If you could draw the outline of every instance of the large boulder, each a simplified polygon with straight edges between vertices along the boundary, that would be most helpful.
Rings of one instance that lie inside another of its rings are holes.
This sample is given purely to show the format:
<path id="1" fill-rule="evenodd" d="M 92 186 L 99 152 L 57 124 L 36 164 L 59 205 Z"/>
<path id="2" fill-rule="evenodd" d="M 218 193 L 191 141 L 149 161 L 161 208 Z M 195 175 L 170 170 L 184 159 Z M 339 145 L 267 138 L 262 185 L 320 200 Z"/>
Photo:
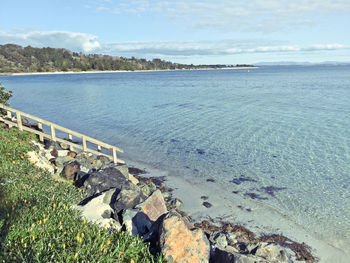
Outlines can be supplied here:
<path id="1" fill-rule="evenodd" d="M 122 211 L 123 210 L 133 208 L 138 204 L 142 202 L 146 199 L 146 195 L 145 197 L 142 192 L 138 187 L 127 180 L 122 186 L 119 193 L 118 193 L 114 206 L 115 211 L 118 213 Z"/>
<path id="2" fill-rule="evenodd" d="M 123 186 L 132 184 L 117 170 L 112 167 L 110 167 L 105 169 L 98 171 L 93 172 L 84 178 L 83 186 L 88 195 L 93 195 L 100 192 L 103 192 L 112 188 L 116 188 L 120 190 L 121 190 Z"/>
<path id="3" fill-rule="evenodd" d="M 144 202 L 137 205 L 136 208 L 139 208 L 150 220 L 154 222 L 155 221 L 162 215 L 168 212 L 167 211 L 167 210 L 165 202 L 162 194 L 160 190 L 156 190 L 152 195 L 147 198 Z"/>
<path id="4" fill-rule="evenodd" d="M 98 195 L 94 198 L 90 198 L 87 202 L 82 202 L 85 204 L 76 206 L 76 209 L 81 212 L 81 215 L 88 221 L 96 224 L 102 227 L 111 228 L 117 231 L 120 231 L 122 227 L 118 221 L 112 218 L 114 212 L 110 205 L 104 202 L 105 193 Z"/>
<path id="5" fill-rule="evenodd" d="M 150 229 L 152 225 L 152 223 L 147 216 L 142 212 L 137 209 L 126 209 L 123 213 L 122 218 L 123 216 L 123 224 L 125 225 L 126 231 L 133 235 L 138 235 L 142 236 L 149 232 Z"/>
<path id="6" fill-rule="evenodd" d="M 161 252 L 164 254 L 165 258 L 171 262 L 189 262 L 198 262 L 200 263 L 209 262 L 209 258 L 210 252 L 209 242 L 203 231 L 199 229 L 189 229 L 183 218 L 178 214 L 174 212 L 170 212 L 169 214 L 165 216 L 160 225 L 159 230 L 159 244 Z"/>

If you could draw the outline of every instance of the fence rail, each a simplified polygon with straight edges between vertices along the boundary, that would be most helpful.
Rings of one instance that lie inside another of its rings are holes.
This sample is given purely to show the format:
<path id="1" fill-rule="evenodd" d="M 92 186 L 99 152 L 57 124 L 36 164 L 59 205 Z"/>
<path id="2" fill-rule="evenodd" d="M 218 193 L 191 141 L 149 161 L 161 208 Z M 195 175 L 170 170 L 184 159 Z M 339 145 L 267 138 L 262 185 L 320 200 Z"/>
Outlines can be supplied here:
<path id="1" fill-rule="evenodd" d="M 0 108 L 6 110 L 7 114 L 6 116 L 0 116 L 0 121 L 1 121 L 7 124 L 11 127 L 16 127 L 20 130 L 28 131 L 29 132 L 34 133 L 39 136 L 39 140 L 43 142 L 45 137 L 51 140 L 66 144 L 70 147 L 70 150 L 74 150 L 76 148 L 98 155 L 102 155 L 107 157 L 112 160 L 115 164 L 119 163 L 126 164 L 123 160 L 117 158 L 117 151 L 123 153 L 123 150 L 115 146 L 113 146 L 93 138 L 72 130 L 66 128 L 61 126 L 26 113 L 4 105 L 5 104 L 0 104 Z M 35 129 L 24 125 L 22 119 L 22 117 L 28 118 L 32 120 L 37 122 L 38 127 L 41 131 Z M 56 131 L 60 131 L 67 134 L 69 140 L 64 139 L 56 136 Z M 93 149 L 87 147 L 88 142 L 97 145 L 97 151 Z M 82 145 L 77 143 L 73 142 L 73 136 L 74 136 L 82 140 Z M 44 124 L 50 128 L 50 133 L 45 133 L 42 129 Z M 112 150 L 112 155 L 107 154 L 101 152 L 102 148 L 109 150 Z M 12 113 L 16 116 L 16 121 L 13 121 Z"/>

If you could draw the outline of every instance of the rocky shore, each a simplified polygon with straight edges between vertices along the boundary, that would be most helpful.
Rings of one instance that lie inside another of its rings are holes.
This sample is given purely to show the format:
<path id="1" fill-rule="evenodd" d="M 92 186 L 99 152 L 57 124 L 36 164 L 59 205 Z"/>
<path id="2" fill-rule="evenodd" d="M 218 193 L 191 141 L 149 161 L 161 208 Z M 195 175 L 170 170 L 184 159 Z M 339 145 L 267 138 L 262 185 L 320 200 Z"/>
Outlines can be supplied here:
<path id="1" fill-rule="evenodd" d="M 150 249 L 152 253 L 163 253 L 170 262 L 237 262 L 242 263 L 265 262 L 315 262 L 318 260 L 310 253 L 311 249 L 306 244 L 295 242 L 284 236 L 275 234 L 256 237 L 254 233 L 242 226 L 226 222 L 211 222 L 207 221 L 197 222 L 181 210 L 182 201 L 173 197 L 171 188 L 165 186 L 163 178 L 151 177 L 144 175 L 144 171 L 124 165 L 115 165 L 107 158 L 103 156 L 95 156 L 91 153 L 70 151 L 67 145 L 47 140 L 44 144 L 36 143 L 38 151 L 28 153 L 35 165 L 51 172 L 57 180 L 69 180 L 78 188 L 86 194 L 86 198 L 74 207 L 81 212 L 82 216 L 87 220 L 114 231 L 127 231 L 133 235 L 140 235 L 144 241 L 150 243 Z M 210 202 L 203 202 L 203 206 L 210 206 Z"/>

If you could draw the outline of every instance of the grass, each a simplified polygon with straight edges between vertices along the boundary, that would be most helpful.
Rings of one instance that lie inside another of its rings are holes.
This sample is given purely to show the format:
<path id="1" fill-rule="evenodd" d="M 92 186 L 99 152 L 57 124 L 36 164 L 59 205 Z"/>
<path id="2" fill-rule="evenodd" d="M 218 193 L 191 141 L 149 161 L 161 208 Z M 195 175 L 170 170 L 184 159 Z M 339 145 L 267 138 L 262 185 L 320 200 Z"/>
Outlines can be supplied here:
<path id="1" fill-rule="evenodd" d="M 26 157 L 26 153 L 34 148 L 29 143 L 35 138 L 30 134 L 13 129 L 6 129 L 0 123 L 0 262 L 126 262 L 130 263 L 137 262 L 166 262 L 162 256 L 155 257 L 150 254 L 147 244 L 143 243 L 138 237 L 131 236 L 125 232 L 116 233 L 109 230 L 102 229 L 83 220 L 74 209 L 70 208 L 72 204 L 76 204 L 84 198 L 84 194 L 68 182 L 56 182 L 48 172 L 38 168 Z"/>

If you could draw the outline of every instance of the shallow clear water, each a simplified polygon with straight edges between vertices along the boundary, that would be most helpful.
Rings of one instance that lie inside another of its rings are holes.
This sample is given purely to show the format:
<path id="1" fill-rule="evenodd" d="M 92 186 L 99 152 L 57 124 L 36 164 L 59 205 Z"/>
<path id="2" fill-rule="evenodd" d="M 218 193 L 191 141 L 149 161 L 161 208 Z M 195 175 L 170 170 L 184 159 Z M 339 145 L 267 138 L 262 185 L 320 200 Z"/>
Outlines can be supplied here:
<path id="1" fill-rule="evenodd" d="M 13 107 L 119 146 L 125 150 L 124 159 L 145 161 L 154 167 L 176 171 L 180 176 L 195 178 L 213 178 L 227 189 L 237 188 L 238 178 L 243 177 L 251 180 L 240 183 L 241 194 L 254 193 L 265 202 L 277 208 L 307 229 L 350 240 L 350 66 L 294 67 L 264 67 L 252 70 L 227 70 L 148 72 L 22 76 L 1 76 L 0 81 L 6 88 L 14 91 L 14 97 L 10 100 Z M 278 187 L 273 196 L 262 187 Z"/>

